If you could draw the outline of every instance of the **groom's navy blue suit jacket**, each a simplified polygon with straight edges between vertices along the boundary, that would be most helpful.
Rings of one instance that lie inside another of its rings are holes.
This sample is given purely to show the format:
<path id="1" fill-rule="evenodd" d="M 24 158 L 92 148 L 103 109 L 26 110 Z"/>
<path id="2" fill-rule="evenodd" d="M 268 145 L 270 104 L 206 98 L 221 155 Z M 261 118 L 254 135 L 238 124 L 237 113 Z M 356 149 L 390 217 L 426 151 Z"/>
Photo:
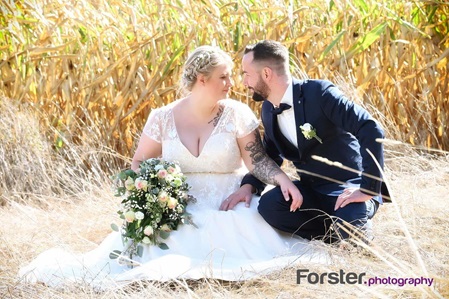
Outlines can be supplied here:
<path id="1" fill-rule="evenodd" d="M 298 148 L 289 142 L 280 131 L 276 115 L 272 114 L 273 105 L 268 101 L 263 102 L 261 116 L 264 129 L 263 144 L 269 156 L 280 166 L 284 159 L 292 161 L 303 183 L 309 186 L 319 193 L 331 196 L 337 196 L 349 185 L 359 186 L 364 193 L 375 195 L 382 193 L 388 197 L 388 193 L 380 178 L 382 173 L 367 150 L 371 152 L 379 164 L 383 167 L 383 145 L 375 140 L 384 137 L 383 129 L 379 125 L 365 109 L 346 98 L 343 93 L 330 82 L 323 80 L 311 80 L 301 81 L 293 78 L 293 105 Z M 321 138 L 322 144 L 316 138 L 306 139 L 299 127 L 309 122 L 315 129 L 317 136 Z M 243 180 L 242 184 L 249 183 L 254 186 L 260 191 L 264 189 L 265 185 L 248 173 Z M 337 162 L 346 167 L 356 170 L 356 172 L 344 169 L 313 159 L 314 156 L 325 158 L 332 162 Z M 382 200 L 379 195 L 375 197 L 381 204 Z"/>

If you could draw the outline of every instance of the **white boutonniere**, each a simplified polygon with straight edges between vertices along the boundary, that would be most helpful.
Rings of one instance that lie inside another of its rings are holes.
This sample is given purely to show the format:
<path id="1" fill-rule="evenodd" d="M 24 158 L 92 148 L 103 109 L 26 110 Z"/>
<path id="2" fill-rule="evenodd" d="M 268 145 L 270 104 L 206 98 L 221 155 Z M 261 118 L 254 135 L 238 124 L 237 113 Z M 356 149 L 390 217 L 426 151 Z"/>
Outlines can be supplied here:
<path id="1" fill-rule="evenodd" d="M 313 138 L 317 139 L 321 144 L 322 142 L 322 141 L 320 137 L 318 137 L 316 133 L 316 129 L 309 123 L 305 123 L 304 125 L 300 126 L 301 131 L 305 138 L 309 140 Z"/>

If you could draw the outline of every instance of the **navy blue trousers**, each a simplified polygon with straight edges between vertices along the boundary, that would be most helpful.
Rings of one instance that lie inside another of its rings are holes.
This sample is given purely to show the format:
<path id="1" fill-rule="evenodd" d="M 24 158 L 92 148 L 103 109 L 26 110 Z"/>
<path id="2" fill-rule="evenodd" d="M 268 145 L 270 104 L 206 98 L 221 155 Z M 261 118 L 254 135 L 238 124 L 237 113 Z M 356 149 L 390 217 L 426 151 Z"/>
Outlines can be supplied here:
<path id="1" fill-rule="evenodd" d="M 260 199 L 258 209 L 263 218 L 273 227 L 282 231 L 295 234 L 307 239 L 320 239 L 330 243 L 349 237 L 348 233 L 343 229 L 339 229 L 337 223 L 347 222 L 356 227 L 361 227 L 366 223 L 367 219 L 372 219 L 378 208 L 378 203 L 373 199 L 367 202 L 353 203 L 334 211 L 337 196 L 330 196 L 319 193 L 298 181 L 293 181 L 300 191 L 303 197 L 303 205 L 295 212 L 290 212 L 290 207 L 291 201 L 285 201 L 280 188 L 276 187 L 263 194 Z"/>

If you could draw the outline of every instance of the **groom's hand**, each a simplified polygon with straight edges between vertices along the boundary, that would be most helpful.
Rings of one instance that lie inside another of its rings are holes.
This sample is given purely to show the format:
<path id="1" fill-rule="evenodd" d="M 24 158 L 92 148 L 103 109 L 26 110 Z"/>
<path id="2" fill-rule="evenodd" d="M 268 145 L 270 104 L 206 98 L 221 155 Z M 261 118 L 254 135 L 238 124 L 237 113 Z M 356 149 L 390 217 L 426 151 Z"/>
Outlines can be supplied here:
<path id="1" fill-rule="evenodd" d="M 360 191 L 360 189 L 356 188 L 348 188 L 343 191 L 343 193 L 338 196 L 334 209 L 335 210 L 342 208 L 349 204 L 353 202 L 365 202 L 371 199 L 374 196 L 366 194 Z"/>
<path id="2" fill-rule="evenodd" d="M 245 202 L 245 207 L 249 207 L 251 202 L 252 196 L 252 192 L 253 188 L 250 184 L 246 184 L 242 186 L 241 186 L 238 190 L 230 195 L 224 200 L 220 206 L 219 210 L 225 211 L 230 210 L 232 210 L 237 204 L 241 202 Z"/>
<path id="3" fill-rule="evenodd" d="M 303 197 L 298 188 L 291 181 L 287 181 L 289 182 L 280 185 L 281 191 L 283 195 L 285 200 L 288 201 L 291 199 L 290 211 L 293 212 L 300 208 L 303 202 Z"/>

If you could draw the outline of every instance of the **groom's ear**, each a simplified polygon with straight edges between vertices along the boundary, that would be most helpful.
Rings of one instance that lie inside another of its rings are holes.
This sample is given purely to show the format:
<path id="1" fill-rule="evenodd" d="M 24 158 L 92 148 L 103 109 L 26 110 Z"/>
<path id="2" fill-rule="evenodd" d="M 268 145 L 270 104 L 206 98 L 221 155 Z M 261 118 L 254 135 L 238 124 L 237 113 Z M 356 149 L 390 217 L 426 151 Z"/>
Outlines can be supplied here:
<path id="1" fill-rule="evenodd" d="M 268 67 L 264 67 L 262 71 L 262 77 L 264 81 L 268 81 L 271 80 L 272 74 L 273 76 L 273 72 L 272 69 Z"/>

